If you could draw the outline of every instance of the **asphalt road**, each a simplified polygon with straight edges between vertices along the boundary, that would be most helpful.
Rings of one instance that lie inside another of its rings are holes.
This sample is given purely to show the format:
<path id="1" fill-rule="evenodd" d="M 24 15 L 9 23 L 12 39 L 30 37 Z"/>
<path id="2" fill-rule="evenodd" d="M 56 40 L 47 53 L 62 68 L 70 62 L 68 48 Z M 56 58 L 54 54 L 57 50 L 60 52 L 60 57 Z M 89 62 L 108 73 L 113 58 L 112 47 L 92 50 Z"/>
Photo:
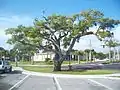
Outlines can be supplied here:
<path id="1" fill-rule="evenodd" d="M 0 77 L 0 90 L 10 90 L 10 88 L 13 87 L 11 90 L 120 90 L 120 79 L 115 79 L 99 78 L 88 78 L 90 77 L 84 78 L 69 78 L 69 77 L 67 78 L 57 77 L 56 80 L 52 77 L 35 76 L 31 75 L 27 75 L 23 74 L 19 71 L 13 71 L 12 73 L 8 74 L 2 74 Z M 57 89 L 60 88 L 62 89 Z M 20 82 L 22 83 L 19 83 Z M 16 85 L 17 84 L 19 85 Z"/>
<path id="2" fill-rule="evenodd" d="M 14 85 L 21 80 L 27 75 L 23 74 L 22 73 L 21 71 L 14 71 L 10 73 L 0 74 L 0 90 L 8 90 Z"/>
<path id="3" fill-rule="evenodd" d="M 72 78 L 68 79 L 62 78 L 58 78 L 58 82 L 59 81 L 62 88 L 62 90 L 120 90 L 120 80 L 107 79 L 99 78 L 94 79 L 92 78 L 93 79 L 89 78 L 74 79 Z"/>
<path id="4" fill-rule="evenodd" d="M 77 70 L 82 69 L 82 70 L 85 69 L 109 69 L 120 70 L 120 63 L 106 64 L 100 64 L 103 62 L 94 62 L 96 63 L 92 62 L 94 63 L 81 64 L 72 65 L 72 69 L 76 69 L 74 70 L 79 69 Z M 68 66 L 62 66 L 62 69 L 68 69 Z"/>

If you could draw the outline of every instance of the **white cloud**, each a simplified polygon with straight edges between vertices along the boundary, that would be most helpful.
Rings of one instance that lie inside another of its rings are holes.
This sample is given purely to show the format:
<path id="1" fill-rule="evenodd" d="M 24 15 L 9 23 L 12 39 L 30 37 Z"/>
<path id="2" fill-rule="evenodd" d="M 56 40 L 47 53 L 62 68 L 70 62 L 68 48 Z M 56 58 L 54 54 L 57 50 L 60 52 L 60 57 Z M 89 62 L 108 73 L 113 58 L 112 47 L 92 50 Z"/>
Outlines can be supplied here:
<path id="1" fill-rule="evenodd" d="M 7 44 L 6 43 L 7 39 L 11 36 L 5 35 L 5 30 L 8 28 L 17 27 L 17 26 L 22 24 L 23 25 L 29 25 L 27 26 L 32 25 L 33 19 L 31 17 L 25 16 L 19 16 L 15 15 L 17 16 L 13 15 L 15 16 L 7 16 L 9 17 L 5 16 L 0 17 L 0 46 L 6 48 L 7 49 L 11 48 L 11 46 Z"/>
<path id="2" fill-rule="evenodd" d="M 113 31 L 114 33 L 115 40 L 116 39 L 120 41 L 120 26 L 119 26 Z"/>

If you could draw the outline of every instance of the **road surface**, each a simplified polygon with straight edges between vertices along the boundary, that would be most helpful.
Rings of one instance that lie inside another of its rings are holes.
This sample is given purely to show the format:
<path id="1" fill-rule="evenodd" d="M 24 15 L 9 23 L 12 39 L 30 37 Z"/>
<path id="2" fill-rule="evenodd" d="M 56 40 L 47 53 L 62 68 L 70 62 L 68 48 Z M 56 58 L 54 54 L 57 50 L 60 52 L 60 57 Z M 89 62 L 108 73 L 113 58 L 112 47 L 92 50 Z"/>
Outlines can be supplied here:
<path id="1" fill-rule="evenodd" d="M 23 74 L 22 73 L 21 71 L 14 71 L 10 73 L 0 74 L 0 90 L 8 90 L 14 85 L 21 80 L 27 75 Z"/>
<path id="2" fill-rule="evenodd" d="M 8 74 L 4 74 L 0 75 L 0 90 L 120 90 L 120 79 L 97 78 L 90 78 L 88 77 L 84 78 L 74 78 L 66 77 L 68 78 L 62 77 L 51 77 L 39 76 L 27 75 L 23 74 L 19 71 L 13 71 L 13 72 Z"/>

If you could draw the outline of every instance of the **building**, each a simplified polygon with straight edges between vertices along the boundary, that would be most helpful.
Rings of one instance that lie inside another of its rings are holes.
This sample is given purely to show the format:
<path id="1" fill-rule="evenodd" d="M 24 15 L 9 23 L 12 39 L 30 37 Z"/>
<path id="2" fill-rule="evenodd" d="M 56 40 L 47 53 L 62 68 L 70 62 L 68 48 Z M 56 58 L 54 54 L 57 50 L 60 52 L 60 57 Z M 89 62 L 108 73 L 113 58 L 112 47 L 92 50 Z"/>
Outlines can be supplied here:
<path id="1" fill-rule="evenodd" d="M 33 61 L 45 61 L 46 58 L 50 58 L 52 60 L 53 59 L 55 54 L 52 52 L 38 52 L 40 53 L 35 53 L 33 57 Z"/>
<path id="2" fill-rule="evenodd" d="M 55 55 L 55 53 L 51 52 L 47 52 L 41 51 L 43 52 L 35 53 L 33 57 L 32 56 L 33 60 L 34 61 L 45 61 L 46 58 L 50 58 L 52 61 Z M 85 57 L 80 55 L 76 55 L 72 54 L 73 55 L 68 55 L 65 60 L 84 60 Z"/>

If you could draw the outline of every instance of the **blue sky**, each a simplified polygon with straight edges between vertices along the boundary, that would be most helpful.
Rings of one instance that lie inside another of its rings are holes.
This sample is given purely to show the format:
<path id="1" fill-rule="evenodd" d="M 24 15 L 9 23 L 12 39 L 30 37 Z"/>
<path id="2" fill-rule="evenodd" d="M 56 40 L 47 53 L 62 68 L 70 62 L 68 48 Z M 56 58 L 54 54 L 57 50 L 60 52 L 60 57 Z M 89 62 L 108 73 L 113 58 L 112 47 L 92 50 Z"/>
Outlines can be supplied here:
<path id="1" fill-rule="evenodd" d="M 50 15 L 54 13 L 57 13 L 67 15 L 71 15 L 77 13 L 78 13 L 83 10 L 90 9 L 94 9 L 99 10 L 105 14 L 105 17 L 108 17 L 116 19 L 120 19 L 120 11 L 119 13 L 120 5 L 120 1 L 118 0 L 0 0 L 0 46 L 2 46 L 8 49 L 12 46 L 6 44 L 5 41 L 11 36 L 7 36 L 4 34 L 4 30 L 11 27 L 15 27 L 20 24 L 29 25 L 31 25 L 33 21 L 34 18 L 40 18 L 42 14 L 42 11 L 45 10 L 45 16 Z M 77 48 L 82 49 L 78 47 L 88 47 L 88 40 L 85 38 L 84 38 L 81 40 L 82 44 L 76 44 L 77 46 Z M 95 36 L 92 36 L 88 38 L 94 39 L 92 41 L 97 41 L 97 43 L 95 43 L 93 42 L 93 47 L 94 47 L 99 51 L 102 49 L 98 47 L 100 43 L 97 39 L 93 38 Z M 120 33 L 118 29 L 119 29 L 119 27 L 114 31 L 116 34 L 116 38 L 120 39 L 119 38 L 119 35 Z"/>
<path id="2" fill-rule="evenodd" d="M 41 13 L 42 10 L 46 10 L 46 14 L 49 15 L 53 13 L 68 14 L 68 15 L 71 14 L 77 13 L 81 11 L 81 10 L 85 10 L 90 8 L 94 9 L 99 10 L 105 13 L 105 15 L 111 17 L 116 18 L 118 19 L 120 15 L 119 11 L 120 5 L 119 7 L 120 1 L 118 0 L 1 0 L 2 3 L 1 2 L 1 8 L 0 13 L 5 13 L 21 15 L 28 15 L 32 17 L 40 17 Z M 3 6 L 2 4 L 3 3 Z"/>

